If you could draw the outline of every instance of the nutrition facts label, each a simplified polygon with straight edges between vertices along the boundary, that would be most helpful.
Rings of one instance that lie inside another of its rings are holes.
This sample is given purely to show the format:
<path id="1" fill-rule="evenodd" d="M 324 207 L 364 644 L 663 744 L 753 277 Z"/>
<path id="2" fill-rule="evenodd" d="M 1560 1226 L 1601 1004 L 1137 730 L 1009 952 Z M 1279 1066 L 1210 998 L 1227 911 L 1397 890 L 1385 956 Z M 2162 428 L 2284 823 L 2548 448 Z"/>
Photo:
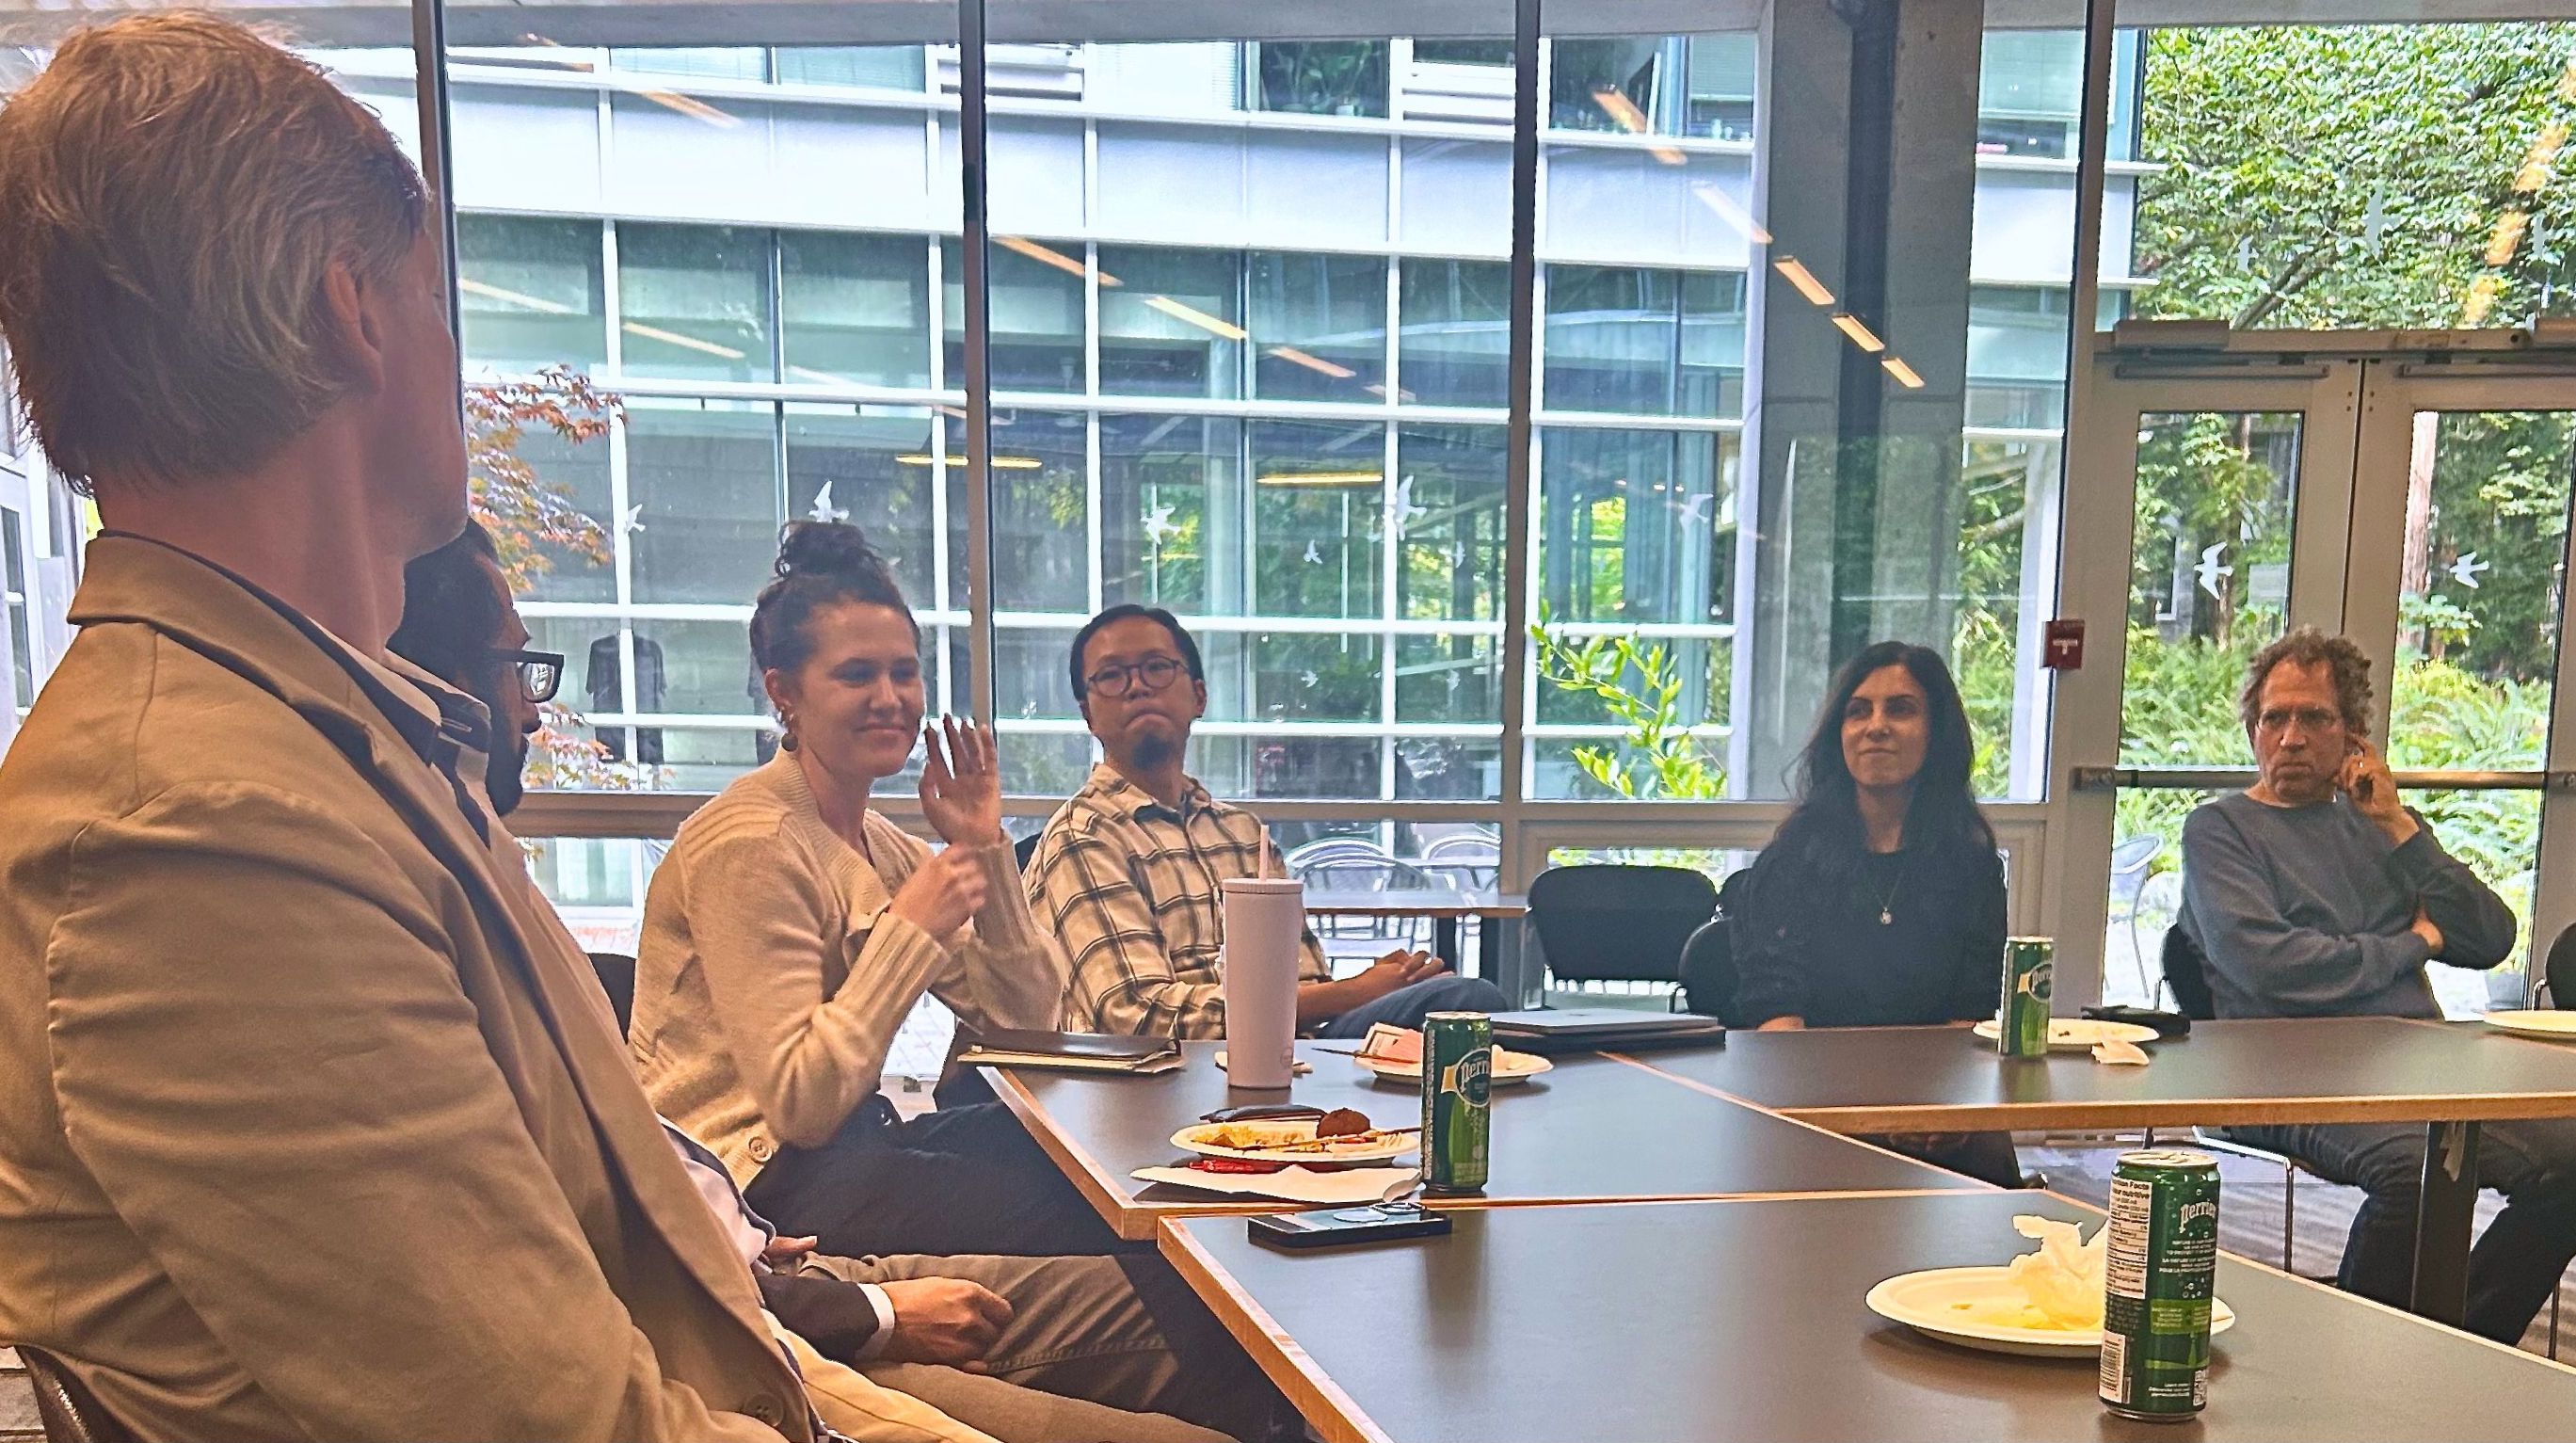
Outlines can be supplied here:
<path id="1" fill-rule="evenodd" d="M 2114 1179 L 2109 1196 L 2109 1234 L 2105 1270 L 2106 1291 L 2110 1295 L 2143 1301 L 2147 1295 L 2147 1258 L 2152 1226 L 2153 1184 L 2145 1180 Z"/>

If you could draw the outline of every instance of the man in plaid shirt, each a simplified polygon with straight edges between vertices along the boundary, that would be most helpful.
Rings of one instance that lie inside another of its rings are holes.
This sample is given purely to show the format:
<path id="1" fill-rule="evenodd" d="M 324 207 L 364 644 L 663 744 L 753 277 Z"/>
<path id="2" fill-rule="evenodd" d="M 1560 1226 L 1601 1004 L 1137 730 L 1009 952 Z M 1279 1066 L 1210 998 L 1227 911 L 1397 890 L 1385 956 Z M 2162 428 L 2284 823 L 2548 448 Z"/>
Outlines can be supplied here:
<path id="1" fill-rule="evenodd" d="M 1189 734 L 1206 705 L 1203 662 L 1195 642 L 1169 611 L 1129 604 L 1107 608 L 1076 634 L 1069 675 L 1083 715 L 1106 755 L 1087 782 L 1049 821 L 1025 874 L 1034 913 L 1053 926 L 1073 963 L 1063 1025 L 1074 1030 L 1206 1038 L 1223 1035 L 1221 880 L 1261 875 L 1267 854 L 1265 827 L 1251 812 L 1213 799 L 1183 768 Z M 1428 1011 L 1504 1011 L 1504 996 L 1488 981 L 1453 976 L 1431 955 L 1398 948 L 1353 977 L 1335 980 L 1310 929 L 1303 936 L 1297 1016 L 1301 1032 L 1324 1037 L 1359 1037 L 1380 1021 L 1416 1028 Z"/>

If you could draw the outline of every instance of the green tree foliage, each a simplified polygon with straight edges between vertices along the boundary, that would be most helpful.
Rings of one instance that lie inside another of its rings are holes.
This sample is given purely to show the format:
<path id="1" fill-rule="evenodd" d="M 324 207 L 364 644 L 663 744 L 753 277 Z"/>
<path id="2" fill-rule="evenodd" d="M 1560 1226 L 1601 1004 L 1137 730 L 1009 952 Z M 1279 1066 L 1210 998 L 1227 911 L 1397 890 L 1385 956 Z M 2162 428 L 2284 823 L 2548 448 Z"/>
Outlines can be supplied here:
<path id="1" fill-rule="evenodd" d="M 582 511 L 569 491 L 541 476 L 519 451 L 531 429 L 541 429 L 577 446 L 602 440 L 623 411 L 622 397 L 594 388 L 587 377 L 558 367 L 526 380 L 468 386 L 464 394 L 470 511 L 492 533 L 504 576 L 515 593 L 525 593 L 541 576 L 561 566 L 606 566 L 612 562 L 610 537 L 599 520 Z M 579 733 L 583 718 L 566 707 L 548 703 L 530 747 L 530 782 L 537 787 L 589 790 L 631 790 L 653 787 L 662 777 L 660 768 L 612 762 L 605 747 Z"/>
<path id="2" fill-rule="evenodd" d="M 2197 27 L 2150 31 L 2142 79 L 2142 153 L 2159 168 L 2140 182 L 2135 271 L 2153 282 L 2137 300 L 2144 315 L 2227 318 L 2236 326 L 2413 328 L 2500 323 L 2529 316 L 2576 278 L 2562 237 L 2576 233 L 2576 192 L 2553 174 L 2576 117 L 2575 24 Z"/>

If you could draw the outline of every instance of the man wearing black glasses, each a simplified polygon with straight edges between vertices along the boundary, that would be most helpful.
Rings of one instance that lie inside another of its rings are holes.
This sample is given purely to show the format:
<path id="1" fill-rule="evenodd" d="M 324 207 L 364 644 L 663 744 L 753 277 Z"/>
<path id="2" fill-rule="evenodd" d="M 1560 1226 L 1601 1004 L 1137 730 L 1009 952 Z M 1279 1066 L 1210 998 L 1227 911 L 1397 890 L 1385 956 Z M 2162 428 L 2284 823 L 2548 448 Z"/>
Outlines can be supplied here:
<path id="1" fill-rule="evenodd" d="M 1169 611 L 1125 603 L 1105 610 L 1076 633 L 1069 658 L 1072 690 L 1105 758 L 1078 792 L 1050 820 L 1025 871 L 1034 910 L 1054 927 L 1073 962 L 1065 1026 L 1110 1033 L 1209 1038 L 1223 1035 L 1220 884 L 1224 878 L 1283 874 L 1261 821 L 1247 810 L 1214 799 L 1183 766 L 1191 728 L 1207 707 L 1203 660 L 1195 642 Z M 1376 1022 L 1415 1027 L 1430 1010 L 1503 1011 L 1503 994 L 1488 981 L 1453 976 L 1431 955 L 1397 948 L 1354 977 L 1336 980 L 1311 929 L 1303 936 L 1297 1013 L 1300 1029 L 1324 1037 L 1360 1037 Z"/>
<path id="2" fill-rule="evenodd" d="M 486 789 L 494 811 L 506 816 L 521 801 L 528 740 L 541 726 L 540 706 L 555 697 L 566 663 L 562 654 L 528 650 L 531 637 L 511 601 L 493 540 L 480 523 L 470 521 L 457 539 L 411 563 L 406 569 L 404 621 L 389 640 L 388 648 L 437 676 L 452 681 L 493 708 L 491 735 L 487 749 Z"/>

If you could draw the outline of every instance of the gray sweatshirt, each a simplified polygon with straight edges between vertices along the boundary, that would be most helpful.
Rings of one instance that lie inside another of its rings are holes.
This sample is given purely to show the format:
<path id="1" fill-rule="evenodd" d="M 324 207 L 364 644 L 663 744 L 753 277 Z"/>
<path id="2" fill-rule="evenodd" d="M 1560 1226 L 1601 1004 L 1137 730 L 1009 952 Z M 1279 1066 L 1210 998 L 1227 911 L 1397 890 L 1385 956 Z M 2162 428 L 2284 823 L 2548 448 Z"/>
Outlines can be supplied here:
<path id="1" fill-rule="evenodd" d="M 2419 815 L 2417 835 L 2397 846 L 2343 798 L 2298 808 L 2272 807 L 2239 792 L 2204 804 L 2191 814 L 2183 830 L 2183 907 L 2178 922 L 2208 959 L 2208 979 L 2219 1017 L 2390 1015 L 2438 1018 L 2441 1014 L 2424 969 L 2429 960 L 2474 969 L 2492 968 L 2511 955 L 2517 920 L 2493 891 L 2443 849 Z M 2445 939 L 2438 959 L 2410 929 L 2419 901 Z"/>

